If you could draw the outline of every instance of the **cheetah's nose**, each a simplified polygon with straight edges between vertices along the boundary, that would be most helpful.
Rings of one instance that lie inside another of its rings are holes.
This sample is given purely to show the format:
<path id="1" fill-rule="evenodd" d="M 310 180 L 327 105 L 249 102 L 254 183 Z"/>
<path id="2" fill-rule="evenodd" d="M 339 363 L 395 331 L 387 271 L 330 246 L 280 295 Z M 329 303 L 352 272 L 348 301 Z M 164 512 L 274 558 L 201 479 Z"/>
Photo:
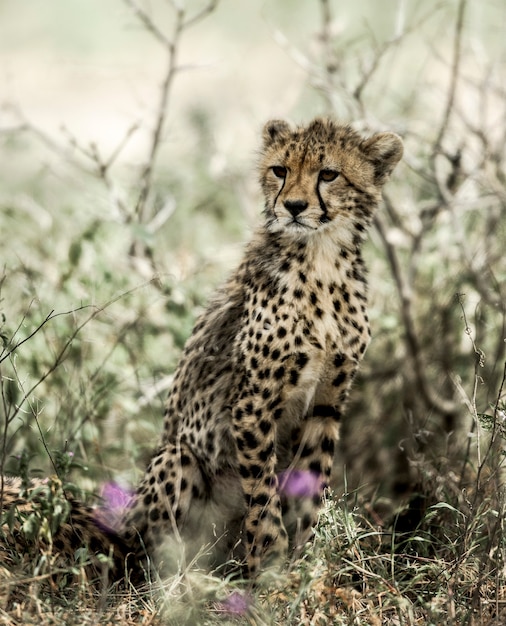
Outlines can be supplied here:
<path id="1" fill-rule="evenodd" d="M 308 201 L 298 200 L 285 200 L 284 203 L 285 208 L 289 211 L 292 216 L 295 217 L 305 210 L 308 205 Z"/>

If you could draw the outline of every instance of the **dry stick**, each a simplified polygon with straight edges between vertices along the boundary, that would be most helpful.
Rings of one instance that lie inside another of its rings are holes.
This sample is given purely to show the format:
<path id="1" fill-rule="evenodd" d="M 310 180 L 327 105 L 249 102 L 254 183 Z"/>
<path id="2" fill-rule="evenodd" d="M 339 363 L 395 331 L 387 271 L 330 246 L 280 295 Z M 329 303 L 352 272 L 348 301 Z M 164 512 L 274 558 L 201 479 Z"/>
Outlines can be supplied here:
<path id="1" fill-rule="evenodd" d="M 144 219 L 147 201 L 152 189 L 152 180 L 155 163 L 158 151 L 160 146 L 162 133 L 164 127 L 170 88 L 174 78 L 177 69 L 175 64 L 177 47 L 171 44 L 171 52 L 169 56 L 167 69 L 162 87 L 156 124 L 153 133 L 149 157 L 140 177 L 140 190 L 135 209 L 135 214 L 138 220 L 142 223 Z"/>
<path id="2" fill-rule="evenodd" d="M 63 146 L 40 128 L 30 122 L 18 107 L 14 107 L 15 113 L 23 122 L 9 133 L 22 132 L 29 132 L 34 136 L 46 147 L 52 152 L 61 157 L 68 163 L 89 175 L 97 177 L 103 181 L 107 190 L 112 193 L 115 188 L 109 176 L 109 171 L 120 155 L 130 138 L 139 129 L 140 125 L 137 121 L 127 130 L 124 136 L 113 149 L 108 158 L 104 160 L 100 157 L 96 144 L 92 143 L 89 147 L 81 145 L 65 126 L 61 130 L 68 142 L 68 146 Z M 115 203 L 121 214 L 127 222 L 131 220 L 128 209 L 122 201 L 114 194 Z M 80 155 L 92 163 L 92 168 L 82 161 L 76 158 L 73 154 L 69 154 L 69 147 L 73 149 Z"/>
<path id="3" fill-rule="evenodd" d="M 142 222 L 147 201 L 151 192 L 153 172 L 162 137 L 171 87 L 176 73 L 180 69 L 177 65 L 178 50 L 181 37 L 184 31 L 201 21 L 218 7 L 219 0 L 211 0 L 196 14 L 186 19 L 186 10 L 173 0 L 169 0 L 176 16 L 172 38 L 168 37 L 157 25 L 154 19 L 134 0 L 124 0 L 149 33 L 166 48 L 168 55 L 168 65 L 162 85 L 156 121 L 152 136 L 148 157 L 139 179 L 140 190 L 133 215 L 119 198 L 115 197 L 116 204 L 127 222 L 131 222 L 135 217 Z M 130 127 L 108 158 L 102 159 L 95 144 L 88 147 L 83 146 L 65 129 L 70 146 L 93 163 L 96 169 L 90 171 L 81 163 L 73 162 L 81 169 L 102 179 L 109 191 L 113 191 L 113 184 L 109 177 L 108 172 L 121 153 L 130 138 L 141 125 L 137 122 Z M 20 125 L 12 129 L 2 129 L 1 132 L 29 131 L 39 138 L 47 147 L 61 156 L 65 150 L 48 135 L 27 121 L 20 112 L 16 111 L 21 121 Z"/>
<path id="4" fill-rule="evenodd" d="M 135 121 L 127 130 L 116 146 L 111 152 L 108 158 L 104 160 L 100 154 L 96 142 L 91 142 L 89 148 L 80 144 L 67 128 L 62 129 L 66 136 L 71 146 L 75 148 L 81 155 L 92 162 L 93 166 L 93 170 L 88 170 L 80 163 L 76 161 L 75 165 L 81 169 L 85 169 L 90 174 L 97 177 L 102 180 L 106 188 L 113 198 L 116 205 L 119 211 L 126 223 L 131 222 L 131 215 L 127 207 L 114 191 L 114 184 L 110 178 L 110 170 L 133 135 L 140 127 L 140 123 Z"/>
<path id="5" fill-rule="evenodd" d="M 310 84 L 315 90 L 319 91 L 326 100 L 327 108 L 333 111 L 337 111 L 336 99 L 339 90 L 339 103 L 346 101 L 346 106 L 351 109 L 354 104 L 342 80 L 337 84 L 334 79 L 339 79 L 338 64 L 335 56 L 332 52 L 331 43 L 331 28 L 332 18 L 329 0 L 320 0 L 322 12 L 322 28 L 320 35 L 324 50 L 323 57 L 318 65 L 305 53 L 292 43 L 286 35 L 278 28 L 271 26 L 273 39 L 287 54 L 297 66 L 307 73 Z M 324 65 L 324 71 L 319 70 L 320 65 Z"/>
<path id="6" fill-rule="evenodd" d="M 100 178 L 105 177 L 126 146 L 129 140 L 140 127 L 140 122 L 134 122 L 126 131 L 124 135 L 110 154 L 108 158 L 103 160 L 99 152 L 98 146 L 95 142 L 91 142 L 89 150 L 87 150 L 79 145 L 77 141 L 73 138 L 72 144 L 81 152 L 95 163 L 97 167 L 97 172 Z"/>
<path id="7" fill-rule="evenodd" d="M 495 347 L 493 359 L 492 379 L 496 380 L 496 370 L 500 362 L 505 362 L 506 352 L 506 343 L 504 338 L 506 337 L 506 311 L 503 307 L 502 316 L 502 324 L 499 330 Z"/>
<path id="8" fill-rule="evenodd" d="M 444 181 L 440 180 L 437 164 L 437 157 L 441 154 L 445 155 L 451 162 L 451 156 L 445 153 L 442 147 L 443 141 L 449 126 L 450 120 L 455 108 L 455 101 L 457 88 L 460 77 L 460 69 L 462 54 L 462 41 L 465 11 L 467 4 L 467 0 L 459 0 L 454 34 L 450 82 L 443 116 L 435 139 L 433 143 L 430 158 L 430 163 L 432 176 L 431 181 L 435 185 L 439 195 L 440 203 L 434 207 L 434 211 L 432 217 L 433 220 L 443 208 L 452 204 L 453 196 L 447 185 Z"/>
<path id="9" fill-rule="evenodd" d="M 454 107 L 457 84 L 459 79 L 462 48 L 462 37 L 465 11 L 468 0 L 460 0 L 458 5 L 457 16 L 453 46 L 453 57 L 450 86 L 444 113 L 434 145 L 433 152 L 433 168 L 434 166 L 434 157 L 441 151 L 441 145 L 447 130 L 448 126 Z"/>
<path id="10" fill-rule="evenodd" d="M 425 375 L 424 366 L 422 359 L 422 350 L 418 341 L 411 308 L 412 299 L 411 290 L 404 277 L 398 257 L 393 245 L 388 239 L 385 226 L 380 216 L 376 214 L 374 222 L 384 246 L 401 303 L 401 315 L 404 327 L 407 346 L 411 358 L 416 379 L 422 396 L 427 406 L 443 415 L 455 415 L 459 411 L 459 406 L 456 402 L 439 397 L 432 389 Z"/>
<path id="11" fill-rule="evenodd" d="M 7 448 L 8 432 L 8 428 L 11 421 L 10 414 L 10 410 L 11 404 L 5 396 L 5 390 L 3 380 L 4 380 L 0 369 L 0 383 L 4 416 L 4 420 L 2 436 L 2 452 L 0 460 L 0 511 L 3 511 L 4 483 L 4 467 Z"/>
<path id="12" fill-rule="evenodd" d="M 28 341 L 44 327 L 49 322 L 58 317 L 63 316 L 71 315 L 88 308 L 93 308 L 94 305 L 85 305 L 66 312 L 54 313 L 54 310 L 50 312 L 42 322 L 24 339 L 16 343 L 12 348 L 3 351 L 0 357 L 0 364 L 8 358 L 18 350 L 18 348 Z M 22 321 L 14 333 L 14 337 L 26 317 L 26 313 L 22 319 Z"/>
<path id="13" fill-rule="evenodd" d="M 151 191 L 153 170 L 160 143 L 165 120 L 170 88 L 176 72 L 176 60 L 180 35 L 183 29 L 184 10 L 180 8 L 175 8 L 176 14 L 176 20 L 172 39 L 168 38 L 144 9 L 139 6 L 134 0 L 124 0 L 133 10 L 136 16 L 144 26 L 166 49 L 168 53 L 168 64 L 161 90 L 155 127 L 153 133 L 148 158 L 140 177 L 140 190 L 134 212 L 138 221 L 142 222 L 147 200 Z"/>
<path id="14" fill-rule="evenodd" d="M 492 432 L 489 445 L 482 459 L 481 456 L 479 431 L 480 427 L 476 402 L 476 388 L 479 378 L 477 367 L 483 367 L 485 356 L 483 351 L 478 348 L 475 342 L 470 328 L 468 322 L 461 294 L 457 294 L 465 326 L 465 331 L 471 341 L 474 353 L 477 357 L 475 367 L 475 382 L 473 392 L 472 406 L 473 424 L 472 432 L 475 428 L 478 435 L 477 441 L 478 459 L 478 469 L 476 475 L 476 490 L 474 496 L 472 508 L 474 508 L 477 498 L 481 491 L 481 475 L 494 446 L 499 432 L 498 423 L 501 400 L 506 383 L 506 361 L 503 367 L 502 379 L 497 394 L 494 408 Z M 470 447 L 471 443 L 469 439 L 460 478 L 460 484 L 463 481 L 465 468 L 470 458 Z"/>
<path id="15" fill-rule="evenodd" d="M 465 333 L 469 336 L 473 350 L 476 356 L 473 392 L 472 399 L 469 404 L 469 409 L 472 416 L 472 422 L 470 432 L 471 435 L 476 429 L 477 437 L 478 466 L 482 467 L 481 455 L 480 432 L 480 428 L 478 415 L 476 398 L 477 392 L 477 386 L 480 379 L 478 367 L 483 367 L 485 356 L 482 350 L 478 348 L 472 335 L 472 332 L 468 323 L 463 301 L 463 294 L 457 294 L 457 298 L 460 306 L 465 327 Z M 466 468 L 471 459 L 471 437 L 468 437 L 467 444 L 459 480 L 459 485 L 462 486 L 464 480 Z"/>
<path id="16" fill-rule="evenodd" d="M 499 141 L 496 148 L 491 141 L 485 113 L 488 109 L 486 99 L 490 92 L 493 66 L 490 66 L 480 82 L 462 77 L 469 84 L 476 89 L 480 98 L 480 109 L 481 115 L 478 124 L 469 119 L 463 111 L 456 108 L 461 122 L 469 134 L 478 139 L 483 157 L 469 176 L 472 181 L 476 180 L 487 189 L 479 200 L 475 202 L 475 209 L 489 216 L 482 246 L 478 254 L 469 248 L 460 216 L 452 212 L 456 231 L 459 236 L 459 247 L 463 265 L 468 276 L 468 281 L 480 296 L 482 301 L 502 315 L 502 325 L 499 330 L 495 347 L 493 350 L 491 380 L 496 381 L 498 377 L 497 369 L 504 360 L 506 352 L 506 345 L 503 339 L 506 327 L 506 291 L 503 284 L 496 275 L 495 268 L 503 261 L 504 253 L 500 246 L 492 246 L 491 242 L 497 240 L 497 231 L 501 222 L 506 216 L 506 180 L 500 177 L 504 168 L 502 162 L 504 155 L 503 143 Z M 506 92 L 496 94 L 501 97 L 506 116 Z M 493 170 L 495 164 L 500 175 L 495 177 Z"/>
<path id="17" fill-rule="evenodd" d="M 218 5 L 219 0 L 210 0 L 209 3 L 193 16 L 186 21 L 185 21 L 183 25 L 184 29 L 187 29 L 200 21 L 215 10 Z"/>
<path id="18" fill-rule="evenodd" d="M 127 4 L 133 8 L 137 17 L 141 20 L 146 29 L 153 34 L 158 41 L 165 47 L 168 55 L 167 68 L 161 90 L 155 126 L 152 135 L 151 143 L 147 160 L 140 177 L 140 190 L 136 204 L 135 211 L 138 220 L 143 222 L 146 205 L 152 190 L 152 183 L 153 173 L 158 153 L 161 145 L 161 141 L 166 119 L 168 104 L 172 85 L 176 74 L 179 69 L 177 64 L 180 41 L 183 32 L 209 15 L 218 6 L 218 0 L 211 0 L 203 9 L 193 16 L 187 19 L 185 9 L 173 2 L 171 2 L 175 15 L 175 23 L 173 29 L 172 37 L 168 38 L 156 25 L 152 18 L 133 0 L 124 0 Z"/>

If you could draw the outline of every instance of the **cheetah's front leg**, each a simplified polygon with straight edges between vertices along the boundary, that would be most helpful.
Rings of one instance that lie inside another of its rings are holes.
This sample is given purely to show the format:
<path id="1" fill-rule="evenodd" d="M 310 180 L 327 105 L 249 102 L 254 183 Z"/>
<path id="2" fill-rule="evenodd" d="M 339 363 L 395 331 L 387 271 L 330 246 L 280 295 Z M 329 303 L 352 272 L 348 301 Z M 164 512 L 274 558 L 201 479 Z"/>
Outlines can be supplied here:
<path id="1" fill-rule="evenodd" d="M 308 540 L 317 521 L 325 490 L 328 486 L 332 469 L 335 446 L 339 438 L 339 423 L 332 418 L 315 415 L 307 418 L 298 434 L 293 446 L 294 458 L 288 469 L 280 473 L 279 480 L 279 491 L 282 497 L 283 507 L 283 520 L 290 538 L 290 545 L 294 548 L 296 556 Z"/>
<path id="2" fill-rule="evenodd" d="M 282 521 L 281 505 L 277 487 L 275 442 L 276 434 L 276 426 L 273 414 L 273 402 L 269 404 L 270 412 L 266 411 L 264 399 L 253 397 L 245 393 L 244 400 L 239 401 L 233 413 L 233 423 L 238 459 L 240 477 L 246 505 L 246 513 L 243 526 L 243 542 L 245 547 L 247 568 L 250 576 L 257 574 L 261 566 L 265 568 L 286 557 L 288 546 L 288 537 Z"/>
<path id="3" fill-rule="evenodd" d="M 325 489 L 329 486 L 333 463 L 335 449 L 339 439 L 341 417 L 344 410 L 350 385 L 355 375 L 356 367 L 355 363 L 340 357 L 334 360 L 340 367 L 335 371 L 329 370 L 330 375 L 317 388 L 312 409 L 300 426 L 294 433 L 295 437 L 292 442 L 292 461 L 288 469 L 281 474 L 279 489 L 283 499 L 283 519 L 297 554 L 310 536 L 312 527 L 316 524 Z"/>

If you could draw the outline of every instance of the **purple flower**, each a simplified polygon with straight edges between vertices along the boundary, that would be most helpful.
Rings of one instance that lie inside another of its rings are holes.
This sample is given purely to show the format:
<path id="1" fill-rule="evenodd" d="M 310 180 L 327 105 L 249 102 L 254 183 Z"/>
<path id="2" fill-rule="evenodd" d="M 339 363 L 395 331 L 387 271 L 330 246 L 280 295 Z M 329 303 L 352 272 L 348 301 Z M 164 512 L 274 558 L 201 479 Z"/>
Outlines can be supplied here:
<path id="1" fill-rule="evenodd" d="M 252 598 L 248 594 L 244 594 L 234 591 L 227 599 L 217 605 L 217 610 L 220 612 L 227 613 L 232 615 L 241 616 L 246 614 L 252 603 Z"/>
<path id="2" fill-rule="evenodd" d="M 279 490 L 287 496 L 292 497 L 311 497 L 320 493 L 321 487 L 321 477 L 315 472 L 303 470 L 286 470 L 278 474 L 279 486 Z"/>
<path id="3" fill-rule="evenodd" d="M 133 495 L 131 490 L 123 487 L 113 482 L 103 484 L 101 492 L 101 496 L 103 500 L 103 504 L 94 511 L 95 519 L 99 525 L 110 529 L 114 529 L 118 527 L 120 523 L 125 510 L 128 507 Z"/>

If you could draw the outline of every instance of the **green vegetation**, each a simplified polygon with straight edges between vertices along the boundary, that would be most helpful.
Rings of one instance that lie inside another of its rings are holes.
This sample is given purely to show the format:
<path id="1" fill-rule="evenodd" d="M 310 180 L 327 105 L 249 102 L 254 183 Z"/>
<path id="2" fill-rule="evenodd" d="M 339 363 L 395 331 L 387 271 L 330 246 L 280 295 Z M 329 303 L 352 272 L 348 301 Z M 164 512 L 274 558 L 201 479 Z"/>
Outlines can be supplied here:
<path id="1" fill-rule="evenodd" d="M 0 195 L 0 473 L 52 478 L 39 516 L 4 519 L 5 524 L 22 523 L 27 539 L 38 535 L 50 546 L 51 531 L 66 514 L 65 490 L 93 501 L 104 483 L 134 484 L 159 436 L 163 404 L 178 357 L 198 312 L 234 263 L 260 211 L 254 186 L 254 143 L 265 116 L 305 119 L 329 112 L 367 132 L 388 129 L 403 135 L 407 155 L 389 185 L 367 247 L 373 338 L 348 411 L 334 486 L 311 544 L 290 572 L 257 588 L 183 568 L 178 577 L 151 582 L 139 590 L 90 584 L 85 572 L 86 552 L 63 572 L 49 548 L 31 556 L 5 552 L 0 557 L 0 624 L 299 624 L 500 625 L 506 620 L 504 452 L 506 432 L 506 202 L 504 5 L 495 0 L 382 4 L 370 0 L 345 8 L 330 0 L 302 3 L 277 0 L 261 11 L 249 4 L 242 15 L 235 2 L 161 2 L 116 1 L 117 14 L 92 1 L 78 38 L 54 31 L 54 49 L 69 55 L 78 71 L 58 108 L 67 129 L 56 130 L 35 105 L 45 100 L 17 101 L 14 86 L 1 103 L 0 140 L 3 180 Z M 98 125 L 92 131 L 67 113 L 86 58 L 106 68 L 132 64 L 140 115 L 113 90 L 104 97 L 106 80 L 97 75 L 98 99 L 86 103 Z M 8 32 L 9 2 L 5 3 L 0 50 L 18 51 L 20 39 Z M 129 111 L 115 131 L 109 97 Z M 22 15 L 27 33 L 34 35 L 41 14 Z M 100 24 L 95 48 L 90 42 L 90 21 Z M 211 67 L 175 70 L 211 57 Z M 49 58 L 42 53 L 29 58 L 40 69 Z M 224 79 L 215 68 L 242 69 Z M 149 75 L 143 84 L 138 57 Z"/>

